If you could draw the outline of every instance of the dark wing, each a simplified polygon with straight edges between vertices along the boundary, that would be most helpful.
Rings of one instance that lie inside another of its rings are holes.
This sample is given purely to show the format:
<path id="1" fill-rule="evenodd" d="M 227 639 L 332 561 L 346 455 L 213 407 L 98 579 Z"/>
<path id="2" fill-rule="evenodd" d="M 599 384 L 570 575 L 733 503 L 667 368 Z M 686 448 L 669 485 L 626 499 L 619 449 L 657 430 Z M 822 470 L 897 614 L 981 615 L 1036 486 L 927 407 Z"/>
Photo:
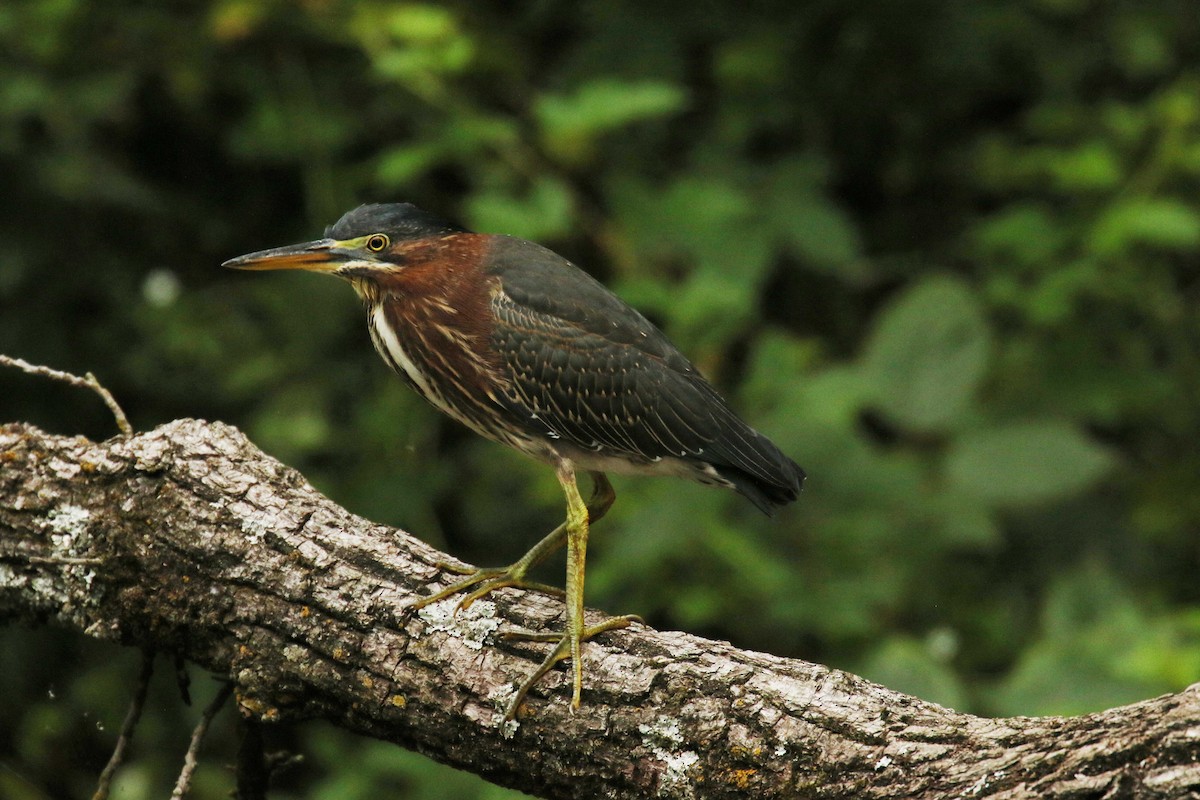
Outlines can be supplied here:
<path id="1" fill-rule="evenodd" d="M 745 424 L 706 380 L 652 323 L 570 262 L 536 244 L 508 237 L 496 237 L 488 261 L 488 274 L 499 278 L 501 289 L 492 299 L 496 321 L 491 341 L 507 367 L 514 384 L 511 413 L 533 432 L 561 438 L 574 446 L 647 464 L 666 459 L 689 461 L 700 475 L 705 464 L 768 514 L 773 507 L 796 499 L 804 473 L 766 438 Z"/>

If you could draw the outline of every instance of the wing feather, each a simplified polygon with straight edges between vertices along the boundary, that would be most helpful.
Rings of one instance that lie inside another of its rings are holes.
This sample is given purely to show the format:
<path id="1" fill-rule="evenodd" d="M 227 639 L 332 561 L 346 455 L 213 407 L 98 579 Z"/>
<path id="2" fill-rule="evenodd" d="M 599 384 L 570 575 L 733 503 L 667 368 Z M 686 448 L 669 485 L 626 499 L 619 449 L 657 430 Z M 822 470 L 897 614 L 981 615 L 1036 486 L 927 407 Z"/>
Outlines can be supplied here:
<path id="1" fill-rule="evenodd" d="M 709 383 L 651 322 L 566 260 L 532 242 L 497 236 L 489 258 L 488 272 L 496 279 L 491 305 L 495 321 L 491 341 L 511 379 L 511 416 L 538 434 L 550 432 L 575 446 L 644 463 L 673 458 L 708 465 L 763 509 L 795 498 L 804 473 L 767 439 L 744 423 Z"/>

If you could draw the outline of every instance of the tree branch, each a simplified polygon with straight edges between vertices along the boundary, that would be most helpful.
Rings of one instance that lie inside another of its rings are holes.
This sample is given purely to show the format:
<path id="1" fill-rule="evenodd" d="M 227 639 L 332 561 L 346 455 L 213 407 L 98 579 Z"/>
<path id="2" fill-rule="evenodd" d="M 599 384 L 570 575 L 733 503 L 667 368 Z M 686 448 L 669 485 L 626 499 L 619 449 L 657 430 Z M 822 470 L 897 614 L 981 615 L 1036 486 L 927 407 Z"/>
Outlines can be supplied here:
<path id="1" fill-rule="evenodd" d="M 588 666 L 583 709 L 570 713 L 566 673 L 556 670 L 534 689 L 515 725 L 501 724 L 504 701 L 543 654 L 539 644 L 497 642 L 492 634 L 503 626 L 543 628 L 558 621 L 559 601 L 506 589 L 455 617 L 453 600 L 410 614 L 405 605 L 430 591 L 447 556 L 403 533 L 353 516 L 313 490 L 300 475 L 261 453 L 236 428 L 184 419 L 142 434 L 99 442 L 48 434 L 24 423 L 0 427 L 0 618 L 66 625 L 94 637 L 183 656 L 232 681 L 240 713 L 264 722 L 321 717 L 354 732 L 390 741 L 506 785 L 551 798 L 640 797 L 746 798 L 1037 797 L 1200 797 L 1200 684 L 1174 695 L 1082 717 L 986 719 L 961 714 L 815 664 L 737 650 L 732 645 L 636 625 L 585 645 Z"/>
<path id="2" fill-rule="evenodd" d="M 184 757 L 184 764 L 169 800 L 183 800 L 190 790 L 191 781 L 199 762 L 198 756 L 200 747 L 207 733 L 209 727 L 213 719 L 226 702 L 233 691 L 233 686 L 227 683 L 222 685 L 210 703 L 203 712 L 194 730 Z"/>

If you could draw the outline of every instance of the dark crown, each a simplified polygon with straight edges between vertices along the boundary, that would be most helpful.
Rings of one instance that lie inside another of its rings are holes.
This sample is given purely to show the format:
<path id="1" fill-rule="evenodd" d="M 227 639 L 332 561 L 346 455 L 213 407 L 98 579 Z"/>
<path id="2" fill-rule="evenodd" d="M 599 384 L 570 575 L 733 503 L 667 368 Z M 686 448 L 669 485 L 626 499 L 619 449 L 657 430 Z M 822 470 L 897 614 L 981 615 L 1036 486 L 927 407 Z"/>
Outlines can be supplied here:
<path id="1" fill-rule="evenodd" d="M 345 240 L 376 233 L 386 233 L 394 240 L 413 239 L 465 231 L 466 229 L 408 203 L 365 204 L 344 214 L 335 224 L 326 228 L 325 236 L 338 240 Z"/>

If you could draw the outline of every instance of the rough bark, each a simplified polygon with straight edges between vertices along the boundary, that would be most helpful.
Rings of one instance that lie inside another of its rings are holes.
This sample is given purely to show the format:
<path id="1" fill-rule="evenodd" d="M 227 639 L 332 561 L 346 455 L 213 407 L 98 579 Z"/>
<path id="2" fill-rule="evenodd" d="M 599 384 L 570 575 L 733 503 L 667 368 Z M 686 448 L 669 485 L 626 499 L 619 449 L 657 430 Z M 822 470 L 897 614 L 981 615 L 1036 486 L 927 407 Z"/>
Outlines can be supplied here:
<path id="1" fill-rule="evenodd" d="M 300 475 L 263 454 L 237 430 L 222 424 L 183 419 L 142 434 L 103 441 L 52 435 L 22 423 L 0 427 L 0 619 L 63 624 L 94 637 L 173 652 L 234 681 L 241 713 L 266 721 L 323 718 L 356 733 L 387 740 L 506 785 L 551 798 L 645 797 L 740 798 L 1049 797 L 1053 798 L 1200 797 L 1200 684 L 1179 693 L 1083 717 L 986 719 L 958 713 L 823 666 L 739 650 L 726 643 L 636 626 L 584 645 L 588 660 L 583 708 L 571 714 L 565 671 L 555 671 L 533 691 L 516 724 L 501 724 L 503 701 L 539 659 L 545 645 L 495 642 L 492 634 L 504 625 L 541 629 L 560 622 L 555 599 L 508 589 L 454 617 L 452 601 L 410 614 L 405 605 L 448 578 L 435 565 L 450 558 L 404 533 L 355 517 L 313 490 Z"/>

